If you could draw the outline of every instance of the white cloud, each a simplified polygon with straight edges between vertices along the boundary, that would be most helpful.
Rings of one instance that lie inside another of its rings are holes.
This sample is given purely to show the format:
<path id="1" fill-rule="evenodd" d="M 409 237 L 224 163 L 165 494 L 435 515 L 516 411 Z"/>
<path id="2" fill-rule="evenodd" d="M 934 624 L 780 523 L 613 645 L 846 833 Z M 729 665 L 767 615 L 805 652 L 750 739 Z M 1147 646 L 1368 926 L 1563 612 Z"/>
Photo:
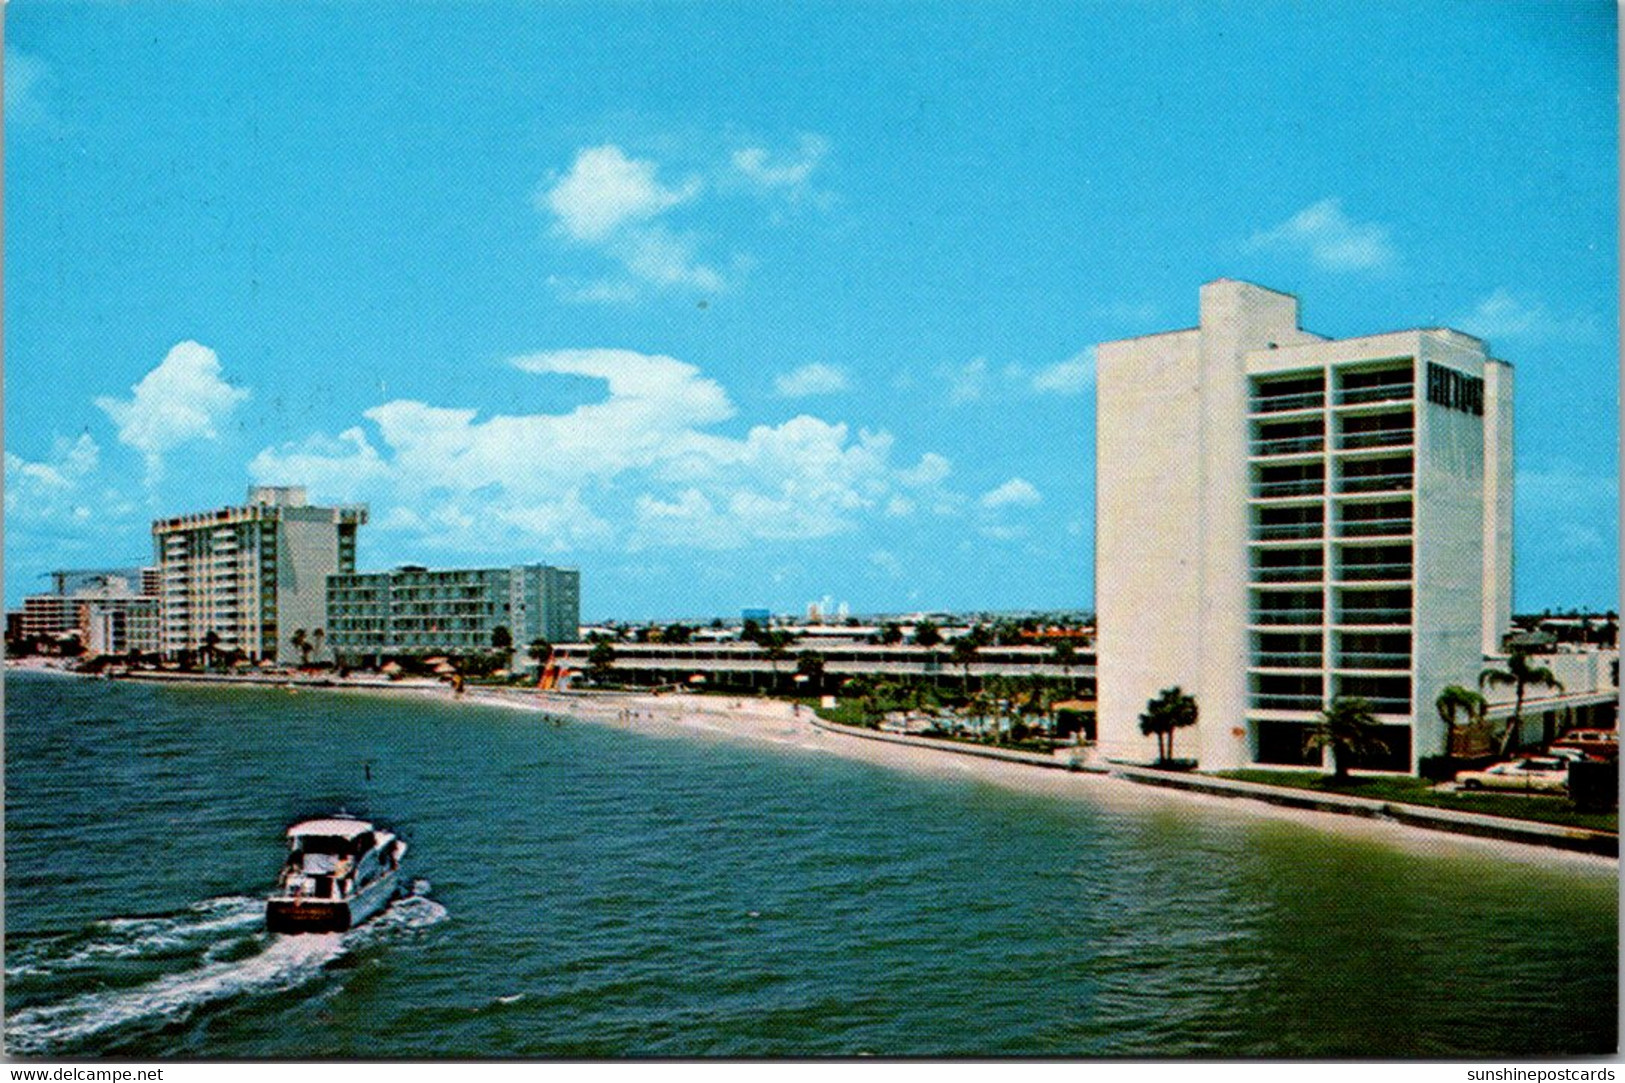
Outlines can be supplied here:
<path id="1" fill-rule="evenodd" d="M 1066 360 L 1041 370 L 1033 375 L 1032 385 L 1036 391 L 1068 395 L 1083 393 L 1092 389 L 1095 382 L 1095 351 L 1091 348 Z"/>
<path id="2" fill-rule="evenodd" d="M 988 366 L 984 358 L 978 357 L 962 365 L 946 365 L 938 368 L 938 376 L 947 384 L 949 404 L 958 405 L 980 400 L 986 394 Z"/>
<path id="3" fill-rule="evenodd" d="M 848 389 L 849 383 L 845 371 L 835 366 L 815 362 L 776 376 L 774 383 L 779 395 L 785 397 L 802 397 L 840 392 Z"/>
<path id="4" fill-rule="evenodd" d="M 50 546 L 61 539 L 54 532 L 95 521 L 103 524 L 130 516 L 137 508 L 119 490 L 97 483 L 102 449 L 87 431 L 74 439 L 56 437 L 48 454 L 40 460 L 29 460 L 9 450 L 4 455 L 4 510 L 9 524 L 44 528 L 54 533 L 29 539 Z M 29 556 L 37 558 L 42 554 L 32 551 Z"/>
<path id="5" fill-rule="evenodd" d="M 549 280 L 562 297 L 570 301 L 623 302 L 638 297 L 638 283 L 664 288 L 689 288 L 712 293 L 724 287 L 721 273 L 697 259 L 695 238 L 673 231 L 659 220 L 674 208 L 696 199 L 704 190 L 703 182 L 693 176 L 673 187 L 660 182 L 655 162 L 629 157 L 613 143 L 580 150 L 567 174 L 538 187 L 533 199 L 538 209 L 552 216 L 558 232 L 568 240 L 593 249 L 620 264 L 632 278 L 600 280 L 583 287 L 554 277 Z"/>
<path id="6" fill-rule="evenodd" d="M 673 189 L 659 183 L 655 164 L 648 160 L 628 158 L 618 146 L 608 144 L 579 151 L 570 171 L 549 188 L 538 190 L 537 201 L 556 216 L 559 226 L 574 239 L 586 242 L 601 242 L 627 223 L 645 222 L 699 194 L 702 184 L 694 178 Z"/>
<path id="7" fill-rule="evenodd" d="M 1456 318 L 1453 322 L 1463 330 L 1484 339 L 1517 338 L 1537 338 L 1567 340 L 1590 338 L 1596 333 L 1596 324 L 1583 317 L 1566 318 L 1555 316 L 1543 302 L 1519 297 L 1503 287 L 1497 289 L 1479 301 L 1473 310 Z"/>
<path id="8" fill-rule="evenodd" d="M 1038 490 L 1029 482 L 1019 477 L 1014 477 L 982 495 L 979 502 L 983 508 L 996 508 L 1010 506 L 1032 506 L 1041 502 L 1041 496 Z"/>
<path id="9" fill-rule="evenodd" d="M 753 185 L 763 190 L 782 192 L 794 201 L 806 198 L 811 194 L 810 178 L 829 150 L 828 141 L 819 135 L 810 134 L 802 136 L 795 151 L 777 156 L 759 145 L 734 150 L 730 160 L 733 168 Z"/>
<path id="10" fill-rule="evenodd" d="M 132 387 L 133 396 L 128 401 L 105 396 L 96 398 L 95 404 L 109 416 L 118 428 L 118 440 L 144 454 L 150 481 L 161 472 L 163 454 L 175 447 L 191 441 L 215 439 L 218 426 L 250 392 L 227 383 L 221 376 L 221 367 L 214 351 L 195 342 L 186 340 L 172 348 L 162 362 Z"/>
<path id="11" fill-rule="evenodd" d="M 1248 241 L 1248 248 L 1280 250 L 1306 256 L 1320 268 L 1336 271 L 1376 270 L 1390 267 L 1398 261 L 1398 255 L 1391 242 L 1387 227 L 1376 223 L 1357 223 L 1344 212 L 1340 199 L 1328 198 L 1308 206 L 1274 228 L 1254 234 Z"/>
<path id="12" fill-rule="evenodd" d="M 908 469 L 893 464 L 893 437 L 803 415 L 773 425 L 757 424 L 736 438 L 712 430 L 737 412 L 723 388 L 692 365 L 671 357 L 608 349 L 548 351 L 510 359 L 512 367 L 531 374 L 583 376 L 604 381 L 604 396 L 561 414 L 480 415 L 471 409 L 398 399 L 364 411 L 378 437 L 360 427 L 258 453 L 249 468 L 257 480 L 308 481 L 314 493 L 368 500 L 393 510 L 379 517 L 380 528 L 406 533 L 427 544 L 484 550 L 503 543 L 553 549 L 615 541 L 629 548 L 676 546 L 719 549 L 778 539 L 820 537 L 852 529 L 865 518 L 895 514 L 903 492 L 927 497 L 933 510 L 951 505 L 956 496 L 940 488 L 948 462 L 929 453 Z"/>
<path id="13" fill-rule="evenodd" d="M 44 61 L 8 45 L 4 48 L 3 97 L 4 119 L 7 127 L 20 127 L 50 122 L 50 115 L 43 91 L 50 80 L 50 71 Z"/>

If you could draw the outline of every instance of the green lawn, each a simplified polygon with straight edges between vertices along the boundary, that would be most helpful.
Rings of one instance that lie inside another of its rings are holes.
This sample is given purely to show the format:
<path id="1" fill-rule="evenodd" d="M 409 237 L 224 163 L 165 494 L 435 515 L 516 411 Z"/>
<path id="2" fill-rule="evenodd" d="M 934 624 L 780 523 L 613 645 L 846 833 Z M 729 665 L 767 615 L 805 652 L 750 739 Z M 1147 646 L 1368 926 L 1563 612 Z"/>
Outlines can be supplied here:
<path id="1" fill-rule="evenodd" d="M 1462 793 L 1438 791 L 1425 779 L 1396 776 L 1352 776 L 1339 785 L 1328 775 L 1312 771 L 1284 771 L 1248 769 L 1214 772 L 1214 776 L 1322 792 L 1336 793 L 1407 804 L 1486 814 L 1618 833 L 1618 812 L 1596 813 L 1576 810 L 1565 796 L 1528 796 L 1498 793 Z"/>

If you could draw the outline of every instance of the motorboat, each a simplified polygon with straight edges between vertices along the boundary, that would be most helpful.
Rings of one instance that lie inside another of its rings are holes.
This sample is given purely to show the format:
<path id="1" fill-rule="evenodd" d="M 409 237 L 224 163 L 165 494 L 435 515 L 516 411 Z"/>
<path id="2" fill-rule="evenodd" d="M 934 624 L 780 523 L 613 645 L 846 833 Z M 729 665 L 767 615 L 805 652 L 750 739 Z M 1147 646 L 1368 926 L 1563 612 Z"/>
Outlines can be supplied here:
<path id="1" fill-rule="evenodd" d="M 359 925 L 385 908 L 400 892 L 399 865 L 408 846 L 393 833 L 346 813 L 303 821 L 287 828 L 290 852 L 279 878 L 277 890 L 268 898 L 266 916 L 269 931 L 295 933 L 344 931 Z"/>

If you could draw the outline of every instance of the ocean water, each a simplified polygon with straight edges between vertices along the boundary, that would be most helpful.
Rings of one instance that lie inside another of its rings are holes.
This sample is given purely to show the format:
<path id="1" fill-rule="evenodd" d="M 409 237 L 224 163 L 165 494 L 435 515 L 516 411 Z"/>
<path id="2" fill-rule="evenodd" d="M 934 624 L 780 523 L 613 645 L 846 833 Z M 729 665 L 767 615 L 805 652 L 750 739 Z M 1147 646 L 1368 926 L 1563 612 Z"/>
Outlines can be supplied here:
<path id="1" fill-rule="evenodd" d="M 5 1044 L 13 1055 L 294 1058 L 924 1055 L 1089 1056 L 1524 1056 L 1610 1052 L 1617 1046 L 1618 874 L 1603 862 L 1516 855 L 1471 843 L 1407 844 L 1172 795 L 1125 803 L 1080 780 L 1076 795 L 1022 792 L 962 772 L 910 773 L 808 749 L 708 735 L 660 737 L 495 708 L 381 696 L 149 686 L 19 674 L 6 678 Z M 288 821 L 341 806 L 396 826 L 412 845 L 404 866 L 421 893 L 347 935 L 268 936 L 259 901 L 276 875 Z"/>

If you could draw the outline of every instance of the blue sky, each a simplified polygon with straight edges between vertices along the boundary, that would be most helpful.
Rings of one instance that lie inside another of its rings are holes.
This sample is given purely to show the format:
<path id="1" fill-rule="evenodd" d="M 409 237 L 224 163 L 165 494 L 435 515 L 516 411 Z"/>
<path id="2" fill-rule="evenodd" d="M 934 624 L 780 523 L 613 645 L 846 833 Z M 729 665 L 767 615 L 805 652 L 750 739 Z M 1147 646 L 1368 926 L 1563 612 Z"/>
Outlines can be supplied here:
<path id="1" fill-rule="evenodd" d="M 1194 324 L 1199 283 L 1236 276 L 1299 295 L 1307 328 L 1333 337 L 1444 323 L 1482 336 L 1517 368 L 1517 604 L 1521 609 L 1618 604 L 1615 8 L 1600 4 L 782 4 L 112 5 L 13 0 L 6 17 L 6 602 L 42 587 L 46 569 L 144 560 L 151 517 L 239 502 L 251 481 L 309 484 L 313 497 L 370 504 L 359 547 L 363 567 L 544 561 L 581 566 L 585 616 L 648 617 L 794 608 L 828 594 L 856 609 L 1086 607 L 1092 604 L 1093 343 Z"/>

